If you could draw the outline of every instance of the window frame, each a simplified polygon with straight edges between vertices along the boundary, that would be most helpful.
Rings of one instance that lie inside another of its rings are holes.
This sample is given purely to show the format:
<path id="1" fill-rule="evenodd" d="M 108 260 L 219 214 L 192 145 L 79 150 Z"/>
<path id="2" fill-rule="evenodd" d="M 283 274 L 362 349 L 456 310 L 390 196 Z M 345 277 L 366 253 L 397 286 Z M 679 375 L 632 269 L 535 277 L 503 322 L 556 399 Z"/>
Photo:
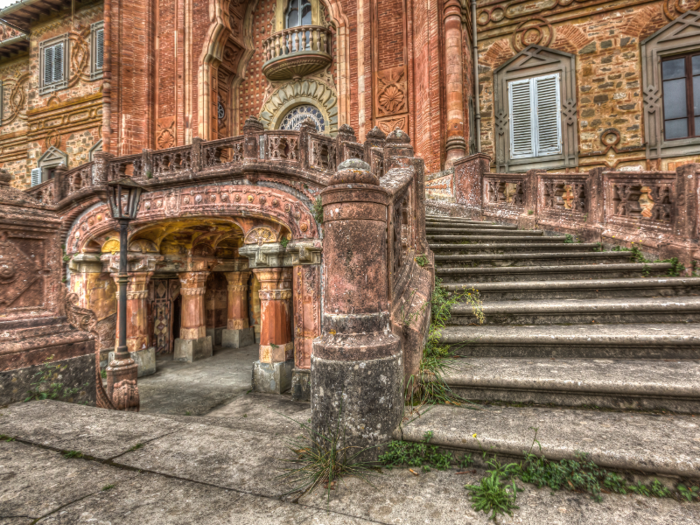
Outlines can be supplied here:
<path id="1" fill-rule="evenodd" d="M 288 0 L 286 8 L 284 12 L 284 29 L 289 29 L 298 27 L 302 27 L 308 25 L 313 25 L 313 6 L 311 0 L 297 0 L 297 7 L 293 10 L 297 12 L 296 13 L 298 24 L 294 25 L 289 25 L 289 19 L 291 12 L 291 7 L 293 0 Z M 308 24 L 303 24 L 303 10 L 307 4 L 309 8 L 309 14 L 311 17 L 311 22 Z"/>
<path id="2" fill-rule="evenodd" d="M 70 41 L 68 33 L 40 42 L 39 63 L 39 94 L 44 95 L 56 92 L 67 88 L 69 83 L 70 69 Z M 63 44 L 63 77 L 61 80 L 47 84 L 45 76 L 45 53 L 47 49 L 61 44 Z"/>
<path id="3" fill-rule="evenodd" d="M 561 79 L 559 73 L 555 73 L 508 81 L 508 97 L 510 121 L 509 123 L 510 143 L 509 155 L 512 160 L 538 158 L 562 154 L 561 119 L 561 102 L 560 87 Z M 555 152 L 543 152 L 540 148 L 538 100 L 537 101 L 538 91 L 537 81 L 552 78 L 556 79 L 555 104 L 557 109 L 556 118 L 557 138 L 558 150 Z M 528 84 L 530 87 L 530 111 L 531 117 L 530 121 L 531 153 L 525 154 L 516 154 L 514 150 L 515 142 L 515 132 L 512 123 L 514 115 L 513 110 L 513 104 L 512 87 L 519 84 Z"/>
<path id="4" fill-rule="evenodd" d="M 700 53 L 700 12 L 688 11 L 677 18 L 646 39 L 641 44 L 643 111 L 643 117 L 647 159 L 655 159 L 695 155 L 700 154 L 700 136 L 666 140 L 664 125 L 662 63 L 664 59 Z"/>
<path id="5" fill-rule="evenodd" d="M 90 80 L 93 81 L 103 78 L 104 62 L 104 21 L 94 22 L 91 26 L 90 47 Z M 103 44 L 102 49 L 102 67 L 97 67 L 97 34 L 101 31 L 102 33 L 102 40 Z"/>
<path id="6" fill-rule="evenodd" d="M 496 148 L 495 163 L 496 170 L 500 172 L 523 172 L 533 169 L 554 170 L 578 167 L 579 144 L 578 139 L 578 120 L 576 70 L 576 59 L 574 55 L 566 52 L 534 45 L 530 45 L 494 71 L 494 92 L 495 144 Z M 559 75 L 559 123 L 560 153 L 521 158 L 511 158 L 511 118 L 509 88 L 509 83 L 513 81 L 549 76 L 555 74 Z"/>

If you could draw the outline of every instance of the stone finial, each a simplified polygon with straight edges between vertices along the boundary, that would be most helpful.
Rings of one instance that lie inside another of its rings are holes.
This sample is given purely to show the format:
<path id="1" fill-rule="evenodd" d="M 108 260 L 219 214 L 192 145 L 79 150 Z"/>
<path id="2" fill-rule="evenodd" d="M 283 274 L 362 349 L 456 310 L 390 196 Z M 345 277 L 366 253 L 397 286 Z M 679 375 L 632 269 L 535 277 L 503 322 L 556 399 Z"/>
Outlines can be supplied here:
<path id="1" fill-rule="evenodd" d="M 330 180 L 330 185 L 349 184 L 358 184 L 379 185 L 379 180 L 377 176 L 371 173 L 369 164 L 359 159 L 349 159 L 340 164 L 336 173 Z"/>
<path id="2" fill-rule="evenodd" d="M 384 140 L 388 137 L 387 136 L 378 126 L 375 126 L 372 130 L 367 133 L 366 137 L 367 139 Z"/>
<path id="3" fill-rule="evenodd" d="M 387 142 L 393 144 L 410 144 L 410 139 L 409 135 L 402 130 L 397 128 L 389 134 L 387 138 Z"/>
<path id="4" fill-rule="evenodd" d="M 352 127 L 347 124 L 340 125 L 338 132 L 338 136 L 341 141 L 352 142 L 356 141 L 355 133 Z"/>
<path id="5" fill-rule="evenodd" d="M 263 131 L 264 127 L 262 123 L 254 116 L 249 116 L 246 120 L 243 127 L 244 133 L 251 132 L 256 132 Z"/>
<path id="6" fill-rule="evenodd" d="M 317 127 L 315 122 L 310 118 L 306 118 L 300 125 L 300 129 L 302 128 L 306 128 L 310 131 L 317 131 Z"/>
<path id="7" fill-rule="evenodd" d="M 14 177 L 8 170 L 4 169 L 0 169 L 0 186 L 9 186 Z"/>

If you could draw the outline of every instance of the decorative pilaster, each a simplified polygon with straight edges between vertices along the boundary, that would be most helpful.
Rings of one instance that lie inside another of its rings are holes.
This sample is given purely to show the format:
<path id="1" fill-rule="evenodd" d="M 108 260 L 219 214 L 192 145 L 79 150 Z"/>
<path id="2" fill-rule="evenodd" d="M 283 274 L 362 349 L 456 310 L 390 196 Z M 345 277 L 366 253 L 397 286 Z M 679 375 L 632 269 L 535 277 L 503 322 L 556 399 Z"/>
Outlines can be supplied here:
<path id="1" fill-rule="evenodd" d="M 296 400 L 309 400 L 310 394 L 310 378 L 311 358 L 314 339 L 321 334 L 320 265 L 296 265 L 293 270 L 294 339 L 295 359 L 295 367 L 292 380 L 292 397 Z"/>
<path id="2" fill-rule="evenodd" d="M 148 301 L 148 284 L 154 272 L 128 272 L 126 318 L 127 335 L 126 342 L 128 351 L 138 367 L 138 378 L 154 374 L 156 370 L 155 348 L 150 345 L 150 339 L 148 331 L 148 319 L 147 315 Z M 110 363 L 115 359 L 115 353 L 110 351 L 109 358 Z M 118 274 L 111 274 L 116 283 Z M 115 340 L 115 352 L 117 348 L 118 341 Z M 117 326 L 119 326 L 118 311 L 117 313 Z"/>
<path id="3" fill-rule="evenodd" d="M 248 289 L 248 283 L 251 273 L 249 270 L 242 272 L 225 272 L 224 274 L 228 282 L 228 295 L 227 328 L 223 330 L 222 339 L 222 346 L 230 348 L 238 348 L 249 345 L 254 343 L 254 337 L 253 332 L 249 324 L 248 303 L 247 299 Z"/>
<path id="4" fill-rule="evenodd" d="M 391 332 L 387 259 L 387 225 L 390 194 L 379 186 L 379 179 L 370 172 L 369 164 L 356 160 L 348 160 L 342 164 L 326 189 L 321 192 L 324 216 L 323 260 L 325 281 L 323 313 L 323 335 L 314 341 L 311 359 L 311 398 L 313 431 L 328 437 L 340 428 L 344 446 L 372 447 L 391 441 L 394 430 L 400 422 L 403 408 L 403 369 L 400 340 Z M 376 457 L 378 449 L 373 447 L 368 455 Z"/>
<path id="5" fill-rule="evenodd" d="M 294 355 L 294 346 L 291 328 L 292 307 L 291 303 L 292 295 L 292 268 L 267 268 L 253 270 L 261 286 L 259 293 L 261 308 L 260 359 L 254 366 L 253 379 L 253 387 L 255 391 L 275 393 L 282 393 L 290 389 Z"/>
<path id="6" fill-rule="evenodd" d="M 211 336 L 206 336 L 206 325 L 204 297 L 206 290 L 206 283 L 209 271 L 195 271 L 193 272 L 186 272 L 178 274 L 181 284 L 180 293 L 182 297 L 182 305 L 180 337 L 175 340 L 174 359 L 189 362 L 213 356 L 213 344 Z"/>
<path id="7" fill-rule="evenodd" d="M 467 155 L 467 146 L 464 136 L 465 132 L 464 127 L 465 112 L 464 108 L 463 77 L 464 79 L 463 64 L 464 60 L 462 51 L 463 47 L 461 2 L 457 0 L 447 0 L 444 10 L 445 50 L 446 76 L 445 74 L 447 126 L 445 170 L 451 168 L 455 160 Z"/>

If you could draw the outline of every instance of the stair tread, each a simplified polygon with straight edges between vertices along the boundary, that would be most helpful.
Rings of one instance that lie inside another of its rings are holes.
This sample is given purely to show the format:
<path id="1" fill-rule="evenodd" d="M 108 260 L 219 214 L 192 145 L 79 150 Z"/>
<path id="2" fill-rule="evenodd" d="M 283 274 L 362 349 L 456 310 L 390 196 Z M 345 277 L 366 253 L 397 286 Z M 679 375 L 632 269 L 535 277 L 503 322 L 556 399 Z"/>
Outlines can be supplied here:
<path id="1" fill-rule="evenodd" d="M 619 344 L 640 346 L 641 345 L 659 345 L 668 344 L 688 346 L 700 345 L 700 325 L 685 323 L 640 324 L 630 323 L 623 326 L 612 324 L 533 325 L 515 326 L 491 325 L 457 326 L 447 326 L 440 330 L 440 342 L 454 344 L 458 343 L 495 344 L 501 343 L 538 344 L 542 345 L 553 344 L 599 344 L 612 345 Z"/>
<path id="2" fill-rule="evenodd" d="M 456 448 L 475 453 L 487 452 L 521 456 L 532 448 L 533 453 L 540 454 L 540 449 L 533 442 L 536 427 L 542 454 L 552 460 L 573 459 L 578 451 L 589 453 L 592 461 L 604 468 L 631 469 L 648 473 L 698 477 L 700 470 L 700 443 L 698 439 L 700 421 L 692 416 L 644 414 L 636 413 L 550 408 L 485 407 L 479 410 L 458 407 L 435 406 L 424 411 L 421 415 L 403 426 L 397 433 L 405 440 L 417 442 L 423 441 L 426 432 L 433 432 L 430 444 Z"/>
<path id="3" fill-rule="evenodd" d="M 500 260 L 519 259 L 536 259 L 559 258 L 588 258 L 592 259 L 623 258 L 629 259 L 632 257 L 624 252 L 543 252 L 539 253 L 525 253 L 503 254 L 453 254 L 447 255 L 435 254 L 435 260 L 438 261 Z"/>
<path id="4" fill-rule="evenodd" d="M 606 288 L 647 287 L 657 286 L 661 287 L 676 286 L 700 286 L 700 277 L 650 277 L 646 278 L 620 278 L 608 279 L 532 281 L 456 283 L 442 284 L 447 289 L 451 291 L 474 288 L 480 291 L 511 291 L 515 289 L 545 290 L 549 289 L 564 288 L 574 289 L 579 288 L 591 289 Z"/>
<path id="5" fill-rule="evenodd" d="M 496 358 L 496 357 L 454 359 L 443 376 L 447 384 L 454 387 L 467 387 L 541 390 L 554 391 L 607 393 L 618 395 L 674 396 L 693 397 L 700 401 L 700 360 L 662 360 L 649 367 L 649 360 L 627 359 Z"/>
<path id="6" fill-rule="evenodd" d="M 630 270 L 641 269 L 657 270 L 670 269 L 673 265 L 670 263 L 622 263 L 618 264 L 591 265 L 589 264 L 581 265 L 534 266 L 504 267 L 489 267 L 485 268 L 481 267 L 477 268 L 472 267 L 466 268 L 448 268 L 440 267 L 436 268 L 436 273 L 441 274 L 479 274 L 500 273 L 504 274 L 513 273 L 544 273 L 559 272 L 592 271 L 597 272 L 603 270 Z"/>
<path id="7" fill-rule="evenodd" d="M 534 314 L 541 313 L 589 312 L 614 311 L 620 312 L 629 311 L 655 311 L 661 309 L 667 309 L 675 311 L 700 311 L 700 296 L 677 296 L 670 298 L 634 298 L 612 299 L 563 299 L 549 300 L 543 299 L 523 301 L 489 301 L 482 307 L 485 314 L 509 313 L 517 313 L 526 312 Z M 453 314 L 471 313 L 471 306 L 464 304 L 457 304 L 451 310 Z"/>
<path id="8" fill-rule="evenodd" d="M 553 243 L 510 243 L 498 242 L 496 243 L 462 244 L 451 244 L 429 243 L 429 248 L 434 249 L 475 250 L 519 248 L 527 248 L 532 249 L 540 247 L 544 247 L 551 248 Z M 566 243 L 562 242 L 557 245 L 557 249 L 568 249 L 585 251 L 587 249 L 593 250 L 599 245 L 588 243 Z M 494 240 L 502 240 L 507 239 L 503 236 L 492 236 Z M 544 237 L 532 237 L 540 240 Z M 521 240 L 523 238 L 516 238 Z"/>

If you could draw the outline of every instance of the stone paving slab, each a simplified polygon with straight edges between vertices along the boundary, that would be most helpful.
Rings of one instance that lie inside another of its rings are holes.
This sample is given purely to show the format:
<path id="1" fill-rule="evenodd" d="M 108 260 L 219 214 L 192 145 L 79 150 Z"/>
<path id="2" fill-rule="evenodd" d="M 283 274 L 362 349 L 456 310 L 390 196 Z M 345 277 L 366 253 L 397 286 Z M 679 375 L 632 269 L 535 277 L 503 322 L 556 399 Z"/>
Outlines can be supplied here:
<path id="1" fill-rule="evenodd" d="M 236 430 L 199 424 L 181 425 L 178 431 L 155 440 L 135 451 L 126 453 L 114 461 L 118 464 L 176 477 L 263 496 L 280 497 L 289 490 L 277 478 L 283 465 L 282 460 L 290 457 L 286 437 L 243 430 Z"/>
<path id="2" fill-rule="evenodd" d="M 417 476 L 406 469 L 395 469 L 373 478 L 371 486 L 354 477 L 344 480 L 332 494 L 330 501 L 326 501 L 326 493 L 318 491 L 301 499 L 300 503 L 317 506 L 387 524 L 493 524 L 484 513 L 473 511 L 465 484 L 477 484 L 485 472 L 471 468 L 467 474 L 457 474 L 457 470 L 423 472 L 416 468 Z M 599 525 L 603 524 L 684 525 L 700 523 L 700 504 L 680 504 L 674 500 L 650 498 L 633 495 L 604 494 L 602 503 L 595 502 L 589 495 L 564 491 L 553 493 L 548 488 L 538 489 L 531 485 L 517 483 L 524 491 L 518 493 L 517 504 L 520 508 L 514 511 L 513 517 L 500 517 L 497 523 L 536 525 Z"/>
<path id="3" fill-rule="evenodd" d="M 136 478 L 120 483 L 109 491 L 99 493 L 77 502 L 37 522 L 43 525 L 111 524 L 116 525 L 213 525 L 224 524 L 247 525 L 357 525 L 370 523 L 364 520 L 272 499 L 253 496 L 211 486 L 142 473 Z"/>
<path id="4" fill-rule="evenodd" d="M 0 433 L 25 441 L 61 450 L 75 450 L 102 459 L 110 459 L 126 452 L 132 447 L 166 435 L 182 427 L 178 422 L 151 416 L 126 412 L 105 410 L 99 408 L 45 400 L 14 404 L 0 411 Z"/>
<path id="5" fill-rule="evenodd" d="M 688 416 L 548 408 L 487 407 L 477 410 L 436 405 L 401 428 L 396 434 L 410 441 L 421 441 L 427 431 L 433 431 L 432 444 L 469 450 L 520 456 L 532 447 L 535 427 L 544 456 L 554 460 L 574 458 L 577 451 L 589 453 L 596 464 L 606 468 L 631 469 L 653 474 L 663 474 L 700 478 L 700 418 Z"/>
<path id="6" fill-rule="evenodd" d="M 10 519 L 22 520 L 27 519 L 31 522 L 61 508 L 74 501 L 98 492 L 103 487 L 135 477 L 137 472 L 115 468 L 97 462 L 65 458 L 58 452 L 16 442 L 0 441 L 0 523 Z"/>

